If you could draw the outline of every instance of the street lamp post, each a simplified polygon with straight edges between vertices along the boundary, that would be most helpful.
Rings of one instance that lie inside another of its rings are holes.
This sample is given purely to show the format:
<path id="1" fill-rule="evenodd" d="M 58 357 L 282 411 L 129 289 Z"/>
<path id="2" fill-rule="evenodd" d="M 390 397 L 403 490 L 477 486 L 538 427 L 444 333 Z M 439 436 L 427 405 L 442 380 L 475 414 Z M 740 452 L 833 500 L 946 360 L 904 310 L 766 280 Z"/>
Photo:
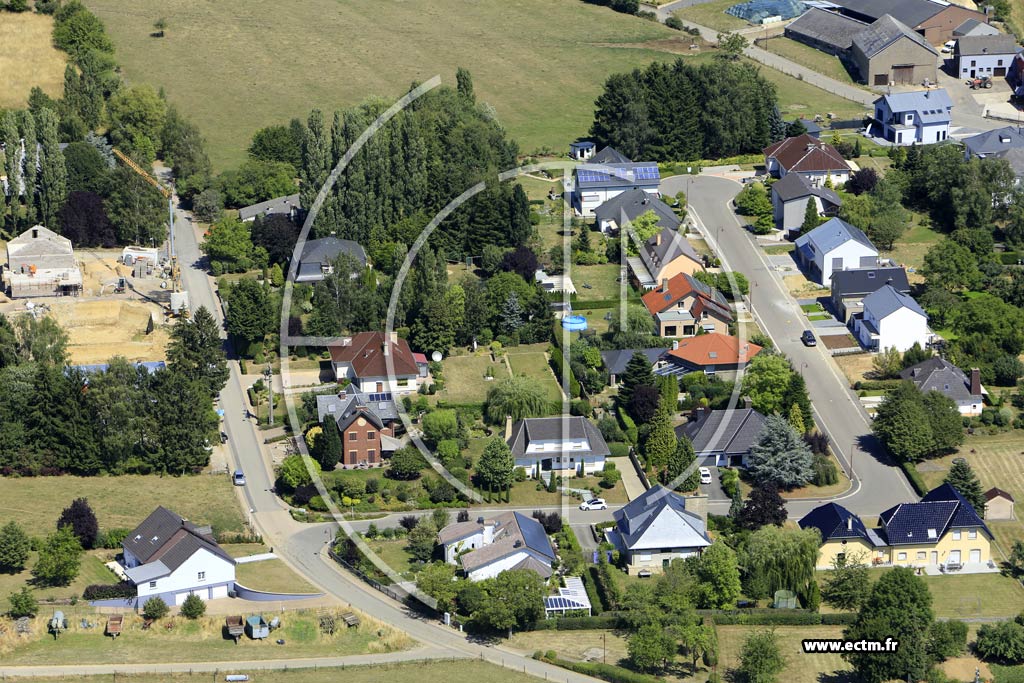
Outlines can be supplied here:
<path id="1" fill-rule="evenodd" d="M 852 444 L 850 459 L 850 475 L 851 481 L 855 480 L 854 459 L 857 449 L 857 443 L 855 440 Z"/>

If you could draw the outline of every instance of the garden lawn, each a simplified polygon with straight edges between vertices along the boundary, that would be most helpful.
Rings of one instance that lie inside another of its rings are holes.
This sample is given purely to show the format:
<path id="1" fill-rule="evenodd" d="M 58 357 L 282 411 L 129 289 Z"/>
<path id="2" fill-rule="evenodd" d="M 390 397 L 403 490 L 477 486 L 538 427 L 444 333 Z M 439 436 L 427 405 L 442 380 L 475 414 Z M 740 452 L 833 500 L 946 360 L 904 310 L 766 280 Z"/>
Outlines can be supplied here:
<path id="1" fill-rule="evenodd" d="M 575 661 L 583 661 L 589 651 L 597 650 L 603 652 L 608 664 L 616 664 L 628 658 L 627 641 L 622 632 L 610 630 L 592 630 L 554 631 L 544 630 L 530 632 L 516 633 L 508 642 L 508 646 L 530 654 L 538 650 L 545 652 L 552 650 L 556 652 L 559 658 Z"/>
<path id="2" fill-rule="evenodd" d="M 562 399 L 561 389 L 549 366 L 546 354 L 546 344 L 535 344 L 512 347 L 507 350 L 507 358 L 514 375 L 524 375 L 535 381 L 544 388 L 549 400 L 558 401 Z"/>
<path id="3" fill-rule="evenodd" d="M 217 171 L 240 163 L 253 133 L 262 126 L 287 123 L 291 117 L 305 118 L 314 106 L 328 113 L 378 95 L 391 103 L 407 91 L 411 82 L 422 82 L 436 75 L 453 87 L 458 66 L 471 70 L 477 99 L 494 107 L 498 119 L 526 153 L 548 146 L 563 153 L 569 142 L 590 129 L 594 102 L 608 76 L 672 56 L 645 46 L 650 41 L 668 40 L 678 49 L 689 39 L 661 25 L 574 0 L 492 0 L 458 5 L 412 0 L 367 3 L 350 0 L 312 0 L 298 4 L 266 1 L 196 3 L 191 0 L 137 0 L 127 12 L 122 0 L 87 0 L 85 4 L 105 22 L 128 81 L 164 87 L 171 102 L 202 129 Z M 152 23 L 158 16 L 167 18 L 166 37 L 151 39 Z"/>
<path id="4" fill-rule="evenodd" d="M 412 579 L 420 566 L 418 562 L 412 558 L 406 550 L 408 544 L 406 539 L 393 540 L 373 539 L 366 539 L 367 544 L 375 554 L 392 569 L 407 579 Z"/>
<path id="5" fill-rule="evenodd" d="M 116 575 L 103 564 L 115 558 L 116 550 L 96 550 L 82 554 L 80 569 L 76 578 L 67 586 L 50 587 L 33 585 L 31 570 L 36 561 L 37 553 L 30 553 L 29 562 L 25 571 L 15 574 L 0 573 L 0 613 L 5 613 L 9 606 L 9 597 L 11 593 L 19 591 L 22 587 L 27 585 L 38 600 L 60 600 L 80 598 L 85 588 L 92 584 L 109 584 L 118 582 Z"/>
<path id="6" fill-rule="evenodd" d="M 838 57 L 826 53 L 781 35 L 770 39 L 758 41 L 758 45 L 768 51 L 781 56 L 795 63 L 846 84 L 856 84 L 851 76 Z"/>
<path id="7" fill-rule="evenodd" d="M 97 516 L 101 529 L 134 528 L 158 505 L 162 505 L 198 524 L 212 526 L 215 533 L 243 531 L 243 518 L 228 475 L 201 474 L 189 476 L 127 475 L 117 476 L 73 477 L 0 478 L 0 519 L 16 521 L 32 533 L 40 534 L 53 528 L 63 508 L 75 498 L 86 497 Z"/>
<path id="8" fill-rule="evenodd" d="M 1000 574 L 972 574 L 974 575 L 924 576 L 932 596 L 932 606 L 936 617 L 965 619 L 984 617 L 1013 617 L 1020 613 L 1024 600 L 1024 589 L 1018 581 Z"/>
<path id="9" fill-rule="evenodd" d="M 957 452 L 942 458 L 930 460 L 918 470 L 928 488 L 933 488 L 942 483 L 954 458 L 964 457 L 980 479 L 984 491 L 996 486 L 1010 493 L 1018 501 L 1024 501 L 1024 456 L 1020 455 L 1024 448 L 1024 437 L 1019 431 L 1012 430 L 994 435 L 968 435 L 964 443 Z M 1000 561 L 1010 554 L 1014 540 L 1024 540 L 1024 524 L 1021 510 L 1017 510 L 1017 520 L 986 522 L 995 537 L 998 548 L 993 548 L 993 560 Z"/>
<path id="10" fill-rule="evenodd" d="M 618 263 L 605 263 L 607 264 L 581 266 L 575 264 L 569 272 L 577 292 L 577 300 L 573 302 L 574 308 L 584 308 L 586 301 L 608 300 L 610 299 L 619 300 L 621 284 L 619 280 L 621 267 Z M 636 294 L 627 282 L 626 293 L 628 298 L 635 298 Z M 595 232 L 592 240 L 596 242 L 598 238 Z M 591 288 L 586 288 L 583 284 L 590 284 Z"/>
<path id="11" fill-rule="evenodd" d="M 321 683 L 343 680 L 347 683 L 378 683 L 383 680 L 403 681 L 416 679 L 420 680 L 443 681 L 449 683 L 536 683 L 536 678 L 489 663 L 476 660 L 429 661 L 369 666 L 351 666 L 333 669 L 322 667 L 263 671 L 249 667 L 237 671 L 250 675 L 249 681 L 271 683 Z M 117 679 L 126 683 L 196 683 L 196 678 L 191 673 L 128 675 L 119 673 Z M 58 678 L 31 678 L 32 683 L 67 683 L 74 680 L 83 683 L 109 683 L 110 676 L 79 676 L 65 675 Z M 230 671 L 220 671 L 224 675 Z"/>
<path id="12" fill-rule="evenodd" d="M 53 47 L 52 35 L 53 21 L 51 17 L 39 14 L 2 12 L 0 16 L 0 109 L 16 109 L 25 107 L 32 87 L 40 87 L 49 97 L 60 98 L 63 94 L 63 81 L 67 55 Z"/>
<path id="13" fill-rule="evenodd" d="M 843 626 L 790 626 L 758 627 L 733 625 L 716 627 L 720 652 L 720 668 L 724 671 L 735 670 L 739 664 L 739 654 L 746 636 L 753 631 L 773 628 L 787 666 L 777 680 L 789 683 L 818 683 L 822 681 L 837 681 L 848 680 L 846 675 L 851 669 L 850 665 L 843 661 L 839 654 L 804 654 L 800 641 L 809 638 L 842 638 Z"/>
<path id="14" fill-rule="evenodd" d="M 703 26 L 725 32 L 746 28 L 750 25 L 747 21 L 725 13 L 726 9 L 736 4 L 735 0 L 711 0 L 713 1 L 698 4 L 676 11 L 675 15 L 684 20 Z"/>
<path id="15" fill-rule="evenodd" d="M 318 624 L 319 612 L 310 610 L 281 613 L 282 628 L 270 639 L 255 641 L 242 637 L 237 644 L 222 635 L 223 616 L 207 616 L 194 621 L 172 616 L 144 632 L 141 616 L 126 615 L 124 629 L 119 637 L 113 640 L 103 635 L 104 616 L 92 614 L 91 620 L 98 625 L 91 629 L 81 629 L 77 619 L 71 619 L 70 628 L 57 641 L 45 634 L 45 616 L 36 617 L 31 639 L 9 640 L 3 643 L 3 658 L 6 665 L 51 664 L 107 664 L 111 662 L 185 662 L 282 659 L 286 658 L 338 656 L 402 650 L 412 646 L 413 640 L 365 614 L 358 628 L 341 628 L 331 636 L 320 634 Z M 284 638 L 285 646 L 276 645 L 274 640 Z M 382 637 L 377 636 L 378 630 L 384 631 Z"/>
<path id="16" fill-rule="evenodd" d="M 927 225 L 922 225 L 922 221 L 930 223 L 926 216 L 914 212 L 912 215 L 911 226 L 896 242 L 893 249 L 887 252 L 883 251 L 881 255 L 893 259 L 897 264 L 907 267 L 912 267 L 919 271 L 922 266 L 925 253 L 933 246 L 943 238 L 942 234 Z M 908 279 L 914 284 L 922 280 L 918 273 L 909 274 Z"/>
<path id="17" fill-rule="evenodd" d="M 444 389 L 438 394 L 438 398 L 447 402 L 459 404 L 470 403 L 484 403 L 488 389 L 494 384 L 483 379 L 488 368 L 491 368 L 495 381 L 510 376 L 507 367 L 500 359 L 496 362 L 492 360 L 489 353 L 482 353 L 477 355 L 467 355 L 451 356 L 443 361 Z"/>
<path id="18" fill-rule="evenodd" d="M 281 559 L 270 559 L 260 561 L 240 564 L 236 564 L 236 579 L 238 583 L 250 589 L 275 593 L 321 593 L 321 591 L 292 570 L 290 566 Z M 262 552 L 267 552 L 265 547 Z"/>

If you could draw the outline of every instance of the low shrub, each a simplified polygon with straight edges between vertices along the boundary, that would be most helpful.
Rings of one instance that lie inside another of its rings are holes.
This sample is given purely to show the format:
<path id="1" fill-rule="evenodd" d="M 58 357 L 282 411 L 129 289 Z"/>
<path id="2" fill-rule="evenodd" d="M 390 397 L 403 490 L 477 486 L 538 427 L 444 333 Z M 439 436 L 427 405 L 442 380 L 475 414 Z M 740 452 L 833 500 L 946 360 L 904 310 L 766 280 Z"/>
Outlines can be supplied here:
<path id="1" fill-rule="evenodd" d="M 124 599 L 136 597 L 137 593 L 136 588 L 131 584 L 127 582 L 121 582 L 114 584 L 93 584 L 86 587 L 83 592 L 82 598 L 87 601 L 119 599 Z"/>

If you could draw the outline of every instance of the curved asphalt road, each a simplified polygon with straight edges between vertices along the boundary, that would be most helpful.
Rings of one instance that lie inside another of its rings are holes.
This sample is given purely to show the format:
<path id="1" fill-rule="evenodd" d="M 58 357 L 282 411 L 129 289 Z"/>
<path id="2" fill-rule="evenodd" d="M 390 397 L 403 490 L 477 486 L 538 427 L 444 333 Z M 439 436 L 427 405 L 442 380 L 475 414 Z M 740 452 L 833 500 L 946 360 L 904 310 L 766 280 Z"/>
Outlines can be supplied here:
<path id="1" fill-rule="evenodd" d="M 737 181 L 721 176 L 672 176 L 663 180 L 660 189 L 663 194 L 672 195 L 684 190 L 688 194 L 690 213 L 706 240 L 723 261 L 723 269 L 744 273 L 751 282 L 750 308 L 778 349 L 785 353 L 804 375 L 819 427 L 830 436 L 833 449 L 849 475 L 852 460 L 854 479 L 851 490 L 832 499 L 858 514 L 875 515 L 894 504 L 918 500 L 901 469 L 892 463 L 870 431 L 870 419 L 823 345 L 807 348 L 799 340 L 802 331 L 810 328 L 801 310 L 782 283 L 781 275 L 770 268 L 752 233 L 743 228 L 729 205 L 742 186 Z M 791 517 L 798 518 L 819 504 L 821 500 L 793 500 L 786 505 Z"/>

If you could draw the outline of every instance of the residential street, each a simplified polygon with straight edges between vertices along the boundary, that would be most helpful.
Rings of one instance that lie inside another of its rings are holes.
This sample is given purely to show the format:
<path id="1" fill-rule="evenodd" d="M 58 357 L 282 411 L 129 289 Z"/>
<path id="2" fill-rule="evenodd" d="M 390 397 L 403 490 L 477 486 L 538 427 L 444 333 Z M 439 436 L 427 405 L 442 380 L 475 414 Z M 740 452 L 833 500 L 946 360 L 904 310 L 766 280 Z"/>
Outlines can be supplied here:
<path id="1" fill-rule="evenodd" d="M 808 326 L 799 308 L 786 290 L 778 274 L 770 269 L 752 235 L 742 227 L 729 204 L 741 188 L 740 183 L 726 177 L 702 176 L 674 176 L 662 181 L 661 192 L 670 196 L 682 190 L 688 192 L 690 212 L 707 241 L 722 259 L 723 268 L 744 273 L 751 281 L 750 300 L 753 312 L 779 349 L 791 359 L 795 368 L 802 369 L 815 410 L 816 421 L 831 438 L 833 448 L 848 474 L 852 457 L 855 480 L 851 491 L 835 499 L 857 514 L 874 515 L 892 505 L 917 499 L 900 469 L 889 463 L 876 439 L 870 433 L 869 419 L 823 345 L 811 348 L 804 347 L 798 337 Z M 800 517 L 818 504 L 815 499 L 790 502 L 787 507 L 791 517 Z M 723 513 L 728 509 L 720 504 L 710 506 L 715 513 Z"/>

